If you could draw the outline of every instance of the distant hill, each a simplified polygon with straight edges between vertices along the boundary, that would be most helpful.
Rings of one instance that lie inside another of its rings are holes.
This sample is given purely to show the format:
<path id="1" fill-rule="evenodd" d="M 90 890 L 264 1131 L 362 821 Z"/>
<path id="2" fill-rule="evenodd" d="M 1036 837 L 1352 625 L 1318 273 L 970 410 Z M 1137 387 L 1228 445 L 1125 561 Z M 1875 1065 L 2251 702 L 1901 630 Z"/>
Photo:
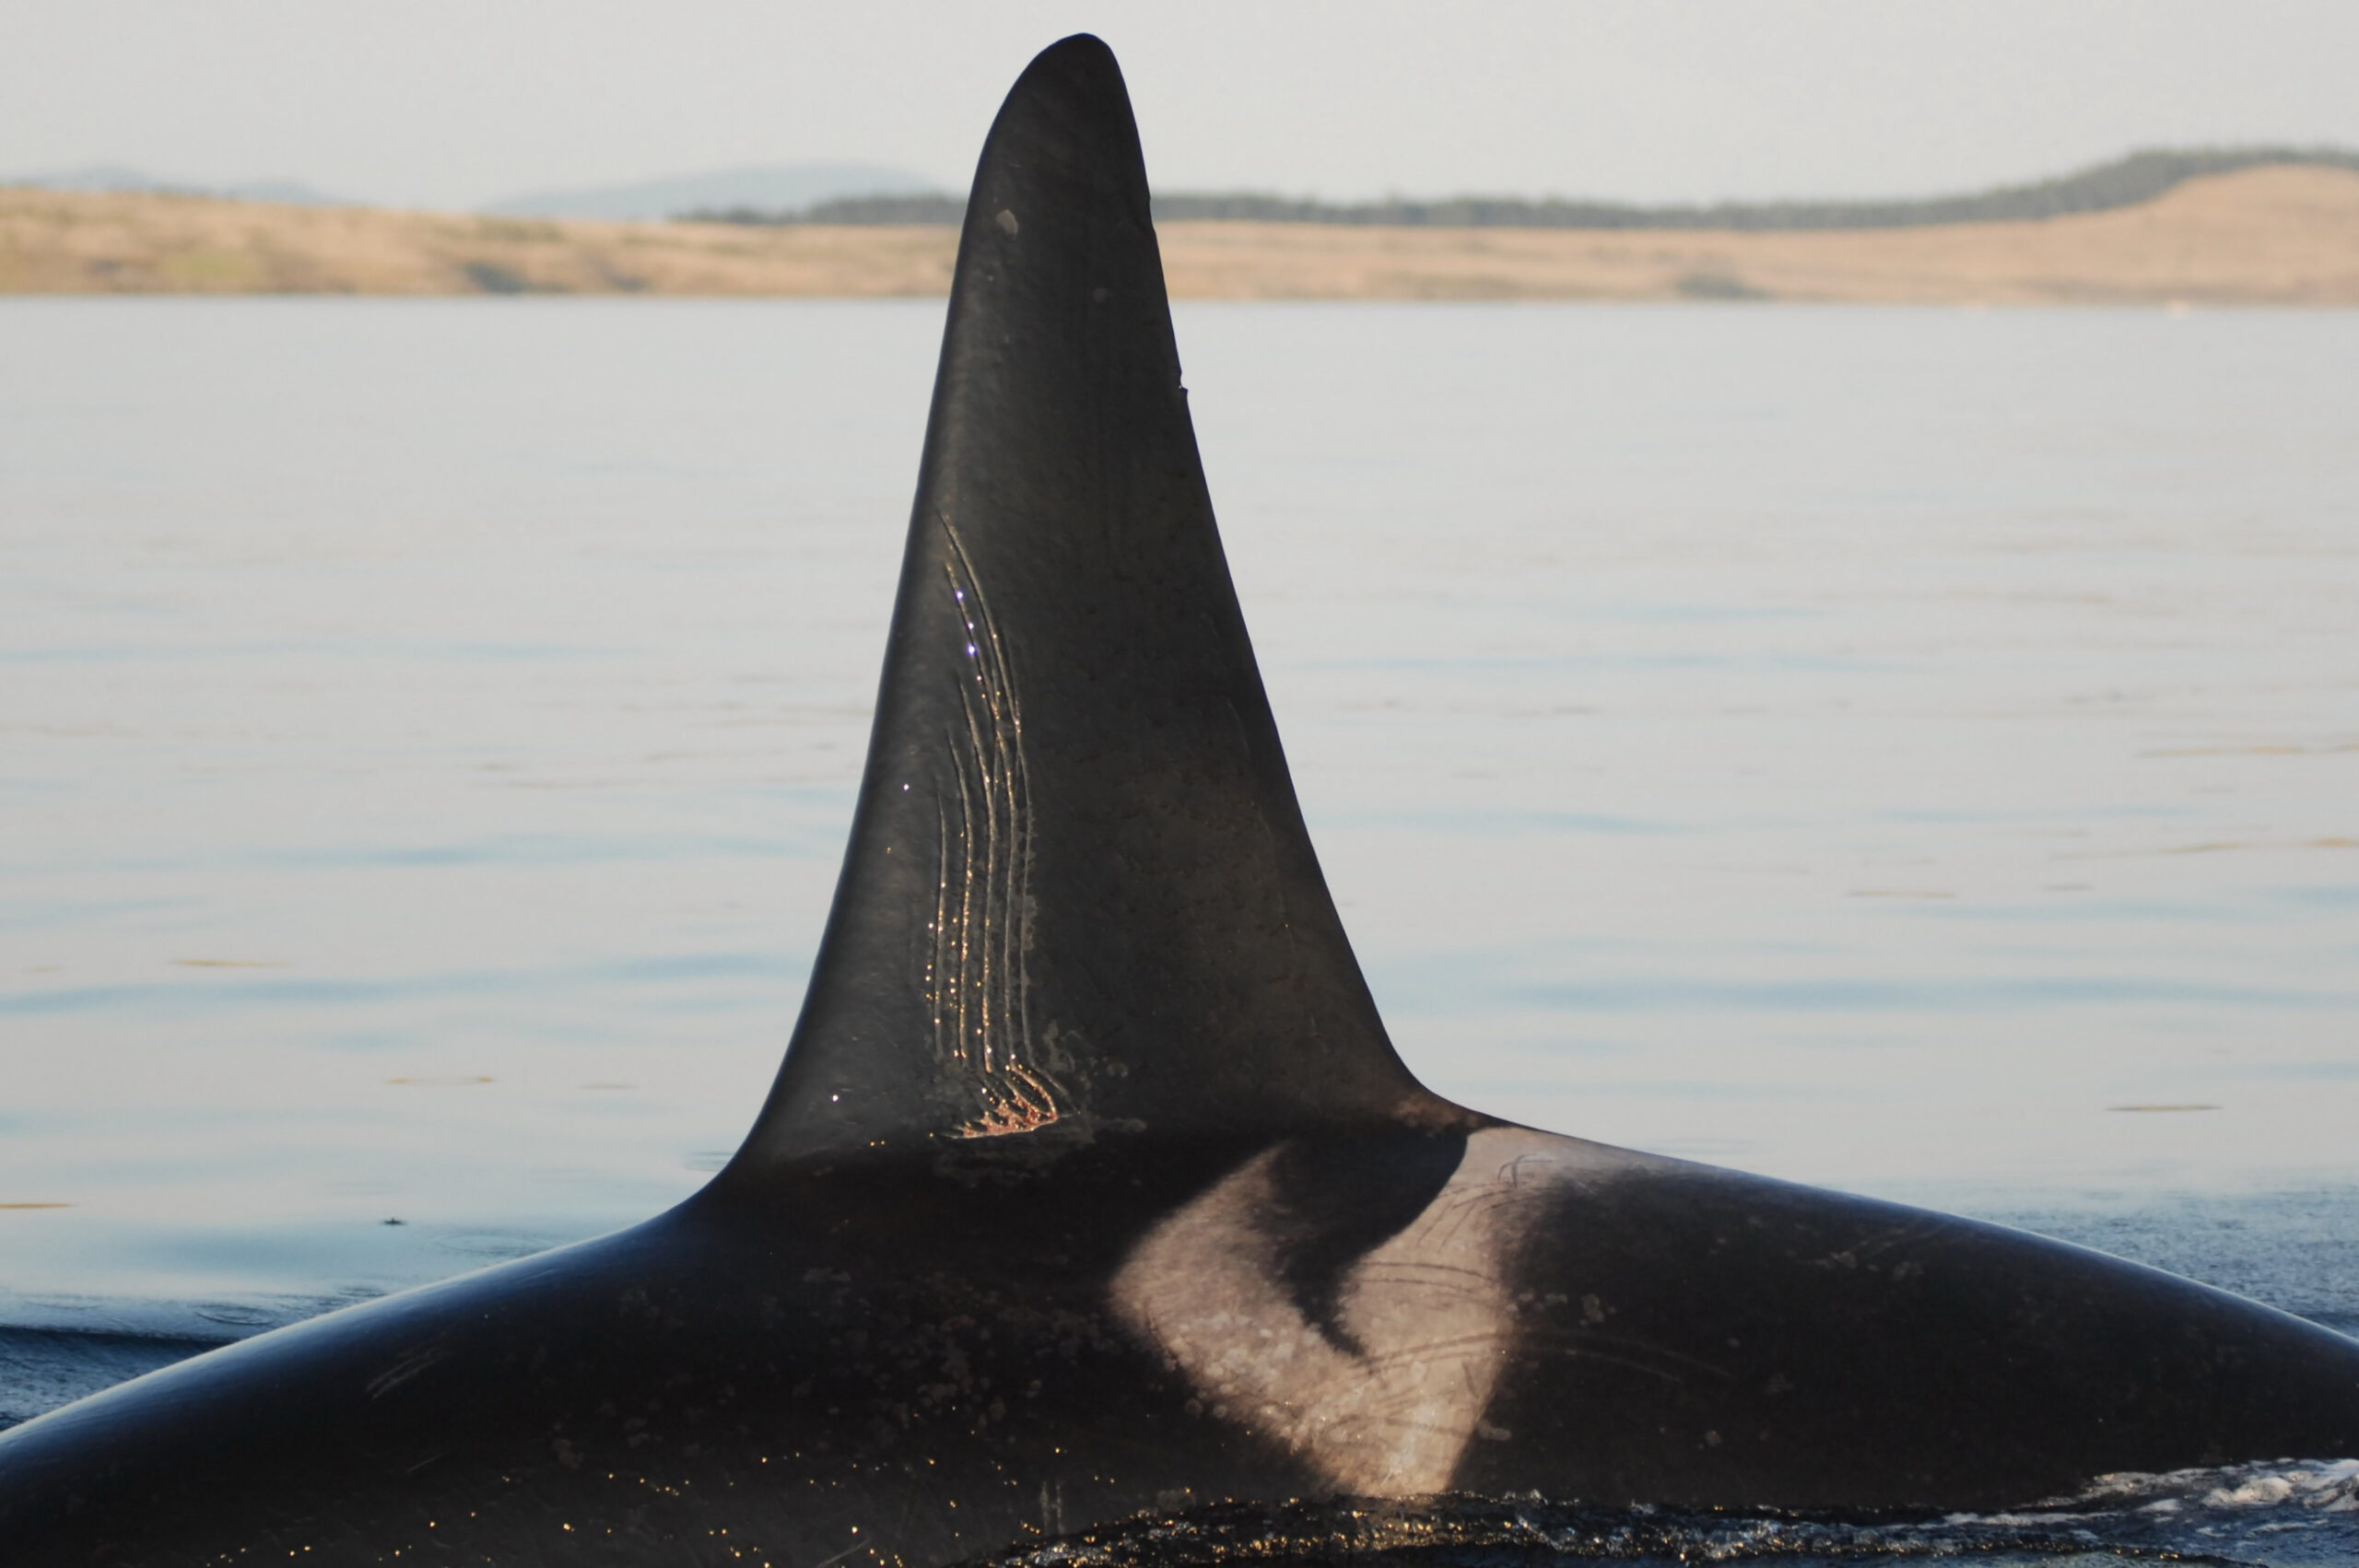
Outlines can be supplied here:
<path id="1" fill-rule="evenodd" d="M 1797 201 L 1654 206 L 1552 199 L 1465 197 L 1336 205 L 1263 195 L 1176 193 L 1156 201 L 1158 219 L 1322 223 L 1368 226 L 1683 229 L 1752 231 L 1875 229 L 1967 223 L 2020 221 L 2118 209 L 2151 201 L 2191 179 L 2264 166 L 2295 164 L 2359 170 L 2359 152 L 2330 148 L 2253 147 L 2228 149 L 2150 149 L 2050 180 L 1958 195 L 1860 201 Z"/>
<path id="2" fill-rule="evenodd" d="M 1440 227 L 1379 228 L 1341 224 L 1165 221 L 1159 229 L 1166 279 L 1175 298 L 1248 299 L 1856 300 L 1892 304 L 2063 304 L 2186 308 L 2252 304 L 2359 308 L 2359 170 L 2313 165 L 2259 167 L 2185 181 L 2152 201 L 2027 221 L 1754 232 Z M 615 294 L 767 297 L 940 296 L 948 285 L 960 231 L 945 225 L 769 226 L 577 221 L 237 202 L 189 195 L 0 188 L 0 294 Z"/>
<path id="3" fill-rule="evenodd" d="M 1220 221 L 1400 227 L 1770 231 L 1870 229 L 2036 219 L 2122 208 L 2151 201 L 2191 179 L 2264 166 L 2291 164 L 2359 170 L 2359 152 L 2330 148 L 2254 147 L 2227 149 L 2146 150 L 2058 178 L 1961 195 L 1866 201 L 1802 201 L 1651 206 L 1563 199 L 1469 196 L 1341 205 L 1262 193 L 1157 193 L 1153 200 L 1158 222 Z M 758 203 L 714 203 L 684 216 L 736 223 L 838 225 L 956 224 L 963 214 L 964 202 L 948 195 L 877 190 L 818 199 L 799 209 L 765 208 Z"/>
<path id="4" fill-rule="evenodd" d="M 656 220 L 716 210 L 756 212 L 796 211 L 847 194 L 883 195 L 933 194 L 935 182 L 901 170 L 865 164 L 804 163 L 743 168 L 626 183 L 521 194 L 490 205 L 482 210 L 499 216 L 625 220 Z"/>
<path id="5" fill-rule="evenodd" d="M 100 193 L 140 193 L 215 196 L 239 200 L 300 205 L 343 205 L 354 204 L 295 181 L 276 179 L 216 183 L 171 180 L 123 165 L 100 164 L 57 172 L 0 179 L 0 183 L 50 190 Z"/>

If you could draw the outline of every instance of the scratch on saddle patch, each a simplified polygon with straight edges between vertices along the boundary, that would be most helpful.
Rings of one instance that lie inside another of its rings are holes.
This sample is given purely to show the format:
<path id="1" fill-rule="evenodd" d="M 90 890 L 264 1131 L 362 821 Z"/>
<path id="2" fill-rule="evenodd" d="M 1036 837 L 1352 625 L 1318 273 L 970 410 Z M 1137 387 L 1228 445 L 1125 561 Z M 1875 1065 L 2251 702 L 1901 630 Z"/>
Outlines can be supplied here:
<path id="1" fill-rule="evenodd" d="M 408 1352 L 366 1384 L 365 1391 L 370 1399 L 380 1398 L 439 1363 L 451 1358 L 455 1352 L 446 1345 L 431 1343 Z"/>
<path id="2" fill-rule="evenodd" d="M 1215 1413 L 1284 1442 L 1345 1493 L 1394 1498 L 1445 1491 L 1469 1442 L 1497 1431 L 1482 1421 L 1513 1340 L 1515 1311 L 1508 1269 L 1532 1211 L 1527 1206 L 1558 1165 L 1544 1134 L 1497 1127 L 1472 1135 L 1456 1172 L 1419 1216 L 1346 1270 L 1337 1306 L 1348 1350 L 1305 1317 L 1285 1281 L 1264 1218 L 1279 1201 L 1272 1170 L 1285 1146 L 1266 1150 L 1148 1234 L 1111 1284 L 1113 1306 L 1133 1331 L 1163 1351 Z"/>

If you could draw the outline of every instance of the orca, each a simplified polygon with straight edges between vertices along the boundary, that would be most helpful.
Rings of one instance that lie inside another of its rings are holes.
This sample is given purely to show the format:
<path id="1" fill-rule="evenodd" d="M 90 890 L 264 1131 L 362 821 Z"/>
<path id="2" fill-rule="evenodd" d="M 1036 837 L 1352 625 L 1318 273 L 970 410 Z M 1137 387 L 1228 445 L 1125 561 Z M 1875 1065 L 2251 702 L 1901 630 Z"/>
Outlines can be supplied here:
<path id="1" fill-rule="evenodd" d="M 2359 1452 L 2359 1342 L 2189 1281 L 2005 1229 L 1545 1133 L 1455 1106 L 1423 1089 L 1391 1048 L 1314 857 L 1224 558 L 1192 435 L 1131 107 L 1111 53 L 1086 35 L 1053 45 L 1017 81 L 988 136 L 968 208 L 862 792 L 804 1005 L 769 1097 L 735 1158 L 688 1201 L 636 1228 L 303 1322 L 137 1378 L 0 1435 L 0 1560 L 11 1564 L 356 1563 L 936 1565 L 1012 1551 L 1156 1511 L 1328 1499 L 1541 1498 L 1675 1508 L 1969 1509 L 2043 1496 L 2102 1473 Z"/>

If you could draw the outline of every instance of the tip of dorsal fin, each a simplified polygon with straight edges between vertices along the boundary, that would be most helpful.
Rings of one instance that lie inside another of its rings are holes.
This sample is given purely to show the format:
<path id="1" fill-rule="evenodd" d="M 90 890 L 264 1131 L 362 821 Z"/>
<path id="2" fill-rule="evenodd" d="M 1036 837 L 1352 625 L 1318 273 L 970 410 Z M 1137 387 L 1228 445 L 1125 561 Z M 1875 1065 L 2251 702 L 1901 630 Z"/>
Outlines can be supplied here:
<path id="1" fill-rule="evenodd" d="M 1350 949 L 1305 830 L 1216 532 L 1185 402 L 1139 143 L 1121 75 L 1105 44 L 1082 35 L 1044 51 L 1015 84 L 986 140 L 965 218 L 932 411 L 866 769 L 845 865 L 796 1030 L 769 1102 L 733 1170 L 921 1141 L 1086 1136 L 1113 1128 L 1189 1129 L 1431 1115 L 1435 1106 L 1393 1054 Z"/>

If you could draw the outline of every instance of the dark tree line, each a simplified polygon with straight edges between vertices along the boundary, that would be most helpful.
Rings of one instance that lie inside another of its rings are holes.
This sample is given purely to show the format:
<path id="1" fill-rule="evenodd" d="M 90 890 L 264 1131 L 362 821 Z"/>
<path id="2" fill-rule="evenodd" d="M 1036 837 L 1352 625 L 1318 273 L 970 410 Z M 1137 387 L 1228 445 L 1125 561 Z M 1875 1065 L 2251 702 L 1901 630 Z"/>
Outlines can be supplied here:
<path id="1" fill-rule="evenodd" d="M 1157 221 L 1216 220 L 1361 226 L 1755 230 L 1853 229 L 2035 219 L 2123 207 L 2154 199 L 2189 179 L 2265 165 L 2301 164 L 2359 170 L 2359 152 L 2332 148 L 2267 147 L 2143 151 L 2058 178 L 1966 194 L 1928 198 L 1852 201 L 1799 201 L 1656 206 L 1569 200 L 1472 196 L 1338 205 L 1257 193 L 1158 194 L 1153 201 Z M 937 194 L 840 196 L 792 211 L 711 210 L 680 214 L 680 219 L 759 225 L 956 225 L 964 215 L 962 199 Z"/>

